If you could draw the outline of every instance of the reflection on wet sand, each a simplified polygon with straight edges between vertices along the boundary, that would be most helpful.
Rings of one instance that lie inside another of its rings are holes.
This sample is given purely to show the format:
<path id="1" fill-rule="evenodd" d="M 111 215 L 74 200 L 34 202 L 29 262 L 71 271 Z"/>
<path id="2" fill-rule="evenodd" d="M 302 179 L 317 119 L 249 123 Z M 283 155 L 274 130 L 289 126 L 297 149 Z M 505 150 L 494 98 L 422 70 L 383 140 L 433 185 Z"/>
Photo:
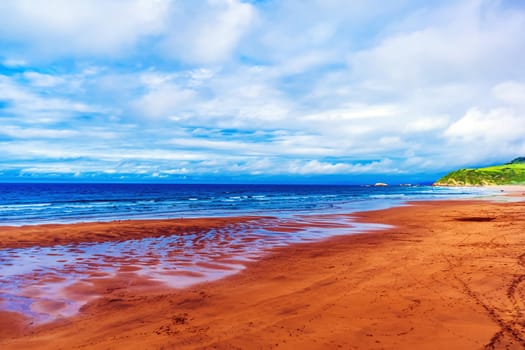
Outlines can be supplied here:
<path id="1" fill-rule="evenodd" d="M 274 247 L 317 240 L 333 236 L 380 228 L 385 226 L 350 222 L 349 216 L 337 215 L 297 216 L 292 219 L 260 218 L 179 234 L 124 240 L 100 242 L 88 242 L 49 246 L 40 246 L 0 249 L 0 310 L 21 313 L 34 323 L 43 323 L 74 315 L 87 302 L 108 291 L 116 289 L 140 289 L 164 286 L 183 288 L 194 284 L 218 279 L 235 273 L 244 268 L 246 262 L 259 258 Z"/>

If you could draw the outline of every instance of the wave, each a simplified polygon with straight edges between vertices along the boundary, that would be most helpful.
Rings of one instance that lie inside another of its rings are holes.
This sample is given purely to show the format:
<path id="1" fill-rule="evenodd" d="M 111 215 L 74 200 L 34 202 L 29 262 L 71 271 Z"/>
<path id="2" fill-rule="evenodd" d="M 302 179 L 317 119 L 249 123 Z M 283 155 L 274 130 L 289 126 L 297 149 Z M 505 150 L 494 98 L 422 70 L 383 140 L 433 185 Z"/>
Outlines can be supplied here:
<path id="1" fill-rule="evenodd" d="M 381 194 L 379 195 L 370 195 L 369 198 L 374 199 L 398 199 L 396 198 L 402 199 L 408 197 L 404 194 Z"/>
<path id="2" fill-rule="evenodd" d="M 260 185 L 246 186 L 232 185 L 202 186 L 138 186 L 96 186 L 84 185 L 77 187 L 73 185 L 63 186 L 27 186 L 3 187 L 0 183 L 0 225 L 26 223 L 93 221 L 106 221 L 112 219 L 186 217 L 207 216 L 266 215 L 284 216 L 299 213 L 331 213 L 344 210 L 348 211 L 363 210 L 377 207 L 377 203 L 401 203 L 407 200 L 473 196 L 486 195 L 487 190 L 446 188 L 440 189 L 422 186 L 416 189 L 407 187 L 368 188 L 356 186 L 286 186 Z"/>

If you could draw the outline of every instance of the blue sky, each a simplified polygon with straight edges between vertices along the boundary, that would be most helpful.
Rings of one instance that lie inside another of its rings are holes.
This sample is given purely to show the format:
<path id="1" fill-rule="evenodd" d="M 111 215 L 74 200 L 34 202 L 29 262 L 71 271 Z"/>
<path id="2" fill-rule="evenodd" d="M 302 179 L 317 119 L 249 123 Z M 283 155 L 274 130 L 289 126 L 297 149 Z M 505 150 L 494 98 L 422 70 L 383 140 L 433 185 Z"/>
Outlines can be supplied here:
<path id="1" fill-rule="evenodd" d="M 11 181 L 307 182 L 429 181 L 453 168 L 503 162 L 525 154 L 525 7 L 521 1 L 419 1 L 397 0 L 252 1 L 218 0 L 200 1 L 144 0 L 2 0 L 0 10 L 0 180 Z"/>

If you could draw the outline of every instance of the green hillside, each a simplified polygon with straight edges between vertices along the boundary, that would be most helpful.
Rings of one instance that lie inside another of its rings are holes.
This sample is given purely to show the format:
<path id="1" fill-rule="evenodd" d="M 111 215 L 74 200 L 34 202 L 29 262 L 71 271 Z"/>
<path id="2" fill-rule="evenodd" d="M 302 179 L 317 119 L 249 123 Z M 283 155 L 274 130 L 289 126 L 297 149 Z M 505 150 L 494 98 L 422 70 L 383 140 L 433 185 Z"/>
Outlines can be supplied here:
<path id="1" fill-rule="evenodd" d="M 462 169 L 451 172 L 434 183 L 434 185 L 441 186 L 469 186 L 492 185 L 510 185 L 525 184 L 525 157 L 520 157 L 507 164 L 481 168 L 469 169 Z"/>

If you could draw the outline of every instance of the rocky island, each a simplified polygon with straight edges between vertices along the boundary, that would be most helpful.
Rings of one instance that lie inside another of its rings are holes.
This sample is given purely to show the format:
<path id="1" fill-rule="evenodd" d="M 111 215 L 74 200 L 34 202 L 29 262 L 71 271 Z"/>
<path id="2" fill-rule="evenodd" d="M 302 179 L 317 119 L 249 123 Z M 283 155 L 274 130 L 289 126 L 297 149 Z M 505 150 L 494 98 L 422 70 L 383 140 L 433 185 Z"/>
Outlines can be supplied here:
<path id="1" fill-rule="evenodd" d="M 525 184 L 525 157 L 519 157 L 506 164 L 479 168 L 467 168 L 454 171 L 441 178 L 433 184 L 436 186 L 480 186 L 503 185 L 521 185 Z"/>

